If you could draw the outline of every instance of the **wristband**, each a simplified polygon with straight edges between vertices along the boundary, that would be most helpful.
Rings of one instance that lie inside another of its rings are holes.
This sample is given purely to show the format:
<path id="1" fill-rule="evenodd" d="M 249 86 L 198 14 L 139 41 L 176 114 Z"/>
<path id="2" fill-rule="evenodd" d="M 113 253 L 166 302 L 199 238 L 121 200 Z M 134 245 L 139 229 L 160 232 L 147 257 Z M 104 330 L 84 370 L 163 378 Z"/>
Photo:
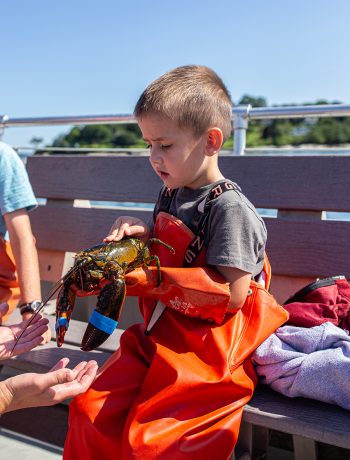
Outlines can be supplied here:
<path id="1" fill-rule="evenodd" d="M 28 303 L 24 303 L 20 305 L 19 306 L 21 315 L 25 314 L 26 313 L 30 313 L 34 314 L 34 313 L 38 312 L 42 304 L 42 301 L 40 300 L 35 300 L 33 301 Z"/>

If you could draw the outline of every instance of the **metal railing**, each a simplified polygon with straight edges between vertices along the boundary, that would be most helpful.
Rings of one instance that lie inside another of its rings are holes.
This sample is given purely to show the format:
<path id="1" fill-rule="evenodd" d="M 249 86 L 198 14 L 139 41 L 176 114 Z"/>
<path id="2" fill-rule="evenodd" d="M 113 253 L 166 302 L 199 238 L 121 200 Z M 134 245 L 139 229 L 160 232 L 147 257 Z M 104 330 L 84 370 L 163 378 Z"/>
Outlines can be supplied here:
<path id="1" fill-rule="evenodd" d="M 250 120 L 277 119 L 309 118 L 330 117 L 341 117 L 350 116 L 350 105 L 340 104 L 332 104 L 328 105 L 314 105 L 296 106 L 274 107 L 253 108 L 251 105 L 242 105 L 233 108 L 234 152 L 235 155 L 243 155 L 246 145 L 246 133 L 248 126 Z"/>
<path id="2" fill-rule="evenodd" d="M 234 155 L 240 155 L 244 154 L 246 143 L 246 133 L 250 120 L 277 119 L 336 117 L 350 116 L 350 105 L 340 104 L 331 104 L 329 105 L 316 105 L 273 107 L 254 108 L 250 105 L 241 105 L 234 107 L 232 111 L 234 139 L 233 151 Z M 129 114 L 119 115 L 104 115 L 45 117 L 11 118 L 7 115 L 0 116 L 0 134 L 3 129 L 10 127 L 41 126 L 66 125 L 86 125 L 109 124 L 121 124 L 136 123 L 134 116 Z"/>

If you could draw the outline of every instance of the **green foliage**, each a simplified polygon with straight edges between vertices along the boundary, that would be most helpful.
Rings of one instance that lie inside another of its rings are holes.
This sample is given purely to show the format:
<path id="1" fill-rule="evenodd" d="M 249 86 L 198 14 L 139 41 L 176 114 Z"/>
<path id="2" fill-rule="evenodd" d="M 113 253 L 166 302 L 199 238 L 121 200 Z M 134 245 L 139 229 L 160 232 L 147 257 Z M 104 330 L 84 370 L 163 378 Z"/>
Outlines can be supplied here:
<path id="1" fill-rule="evenodd" d="M 266 107 L 267 105 L 267 101 L 265 98 L 261 97 L 260 96 L 256 97 L 249 95 L 243 95 L 239 102 L 239 105 L 246 105 L 250 104 L 253 107 Z"/>
<path id="2" fill-rule="evenodd" d="M 252 147 L 272 145 L 276 146 L 310 144 L 322 144 L 333 145 L 350 143 L 350 117 L 341 117 L 337 118 L 327 118 L 264 120 L 250 120 L 247 135 L 247 147 Z M 126 148 L 146 148 L 139 128 L 136 124 L 112 125 L 90 125 L 73 127 L 69 133 L 57 137 L 53 143 L 52 147 L 79 147 Z M 268 106 L 266 99 L 260 96 L 243 95 L 238 104 L 250 104 L 254 107 L 264 107 Z M 224 144 L 223 149 L 232 149 L 233 143 L 232 135 Z M 317 104 L 328 104 L 324 99 L 304 105 Z M 42 139 L 32 139 L 33 144 L 38 143 Z M 296 104 L 282 104 L 291 106 Z M 340 102 L 336 101 L 331 103 L 336 104 Z"/>
<path id="3" fill-rule="evenodd" d="M 310 129 L 306 136 L 306 143 L 316 143 L 332 145 L 350 143 L 350 118 L 320 118 L 317 123 Z"/>
<path id="4" fill-rule="evenodd" d="M 121 125 L 89 125 L 82 127 L 73 127 L 68 134 L 58 136 L 54 141 L 52 147 L 90 147 L 92 148 L 97 147 L 111 148 L 124 147 L 144 147 L 145 145 L 140 130 L 136 124 L 131 124 Z"/>

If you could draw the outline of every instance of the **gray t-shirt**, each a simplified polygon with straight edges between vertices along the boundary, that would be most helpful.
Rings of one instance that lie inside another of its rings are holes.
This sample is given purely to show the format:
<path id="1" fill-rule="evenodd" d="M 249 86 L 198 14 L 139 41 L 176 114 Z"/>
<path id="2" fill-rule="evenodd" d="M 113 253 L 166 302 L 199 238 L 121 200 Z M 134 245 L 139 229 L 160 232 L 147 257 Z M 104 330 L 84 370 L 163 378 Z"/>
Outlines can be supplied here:
<path id="1" fill-rule="evenodd" d="M 253 278 L 260 274 L 263 267 L 265 246 L 267 234 L 265 225 L 255 208 L 243 194 L 237 186 L 234 190 L 227 191 L 211 201 L 209 217 L 206 229 L 205 241 L 206 253 L 206 261 L 208 265 L 234 267 L 252 274 Z M 171 201 L 169 213 L 177 217 L 190 228 L 200 203 L 205 199 L 212 188 L 221 181 L 194 190 L 186 187 L 177 189 Z M 159 200 L 155 206 L 154 216 L 159 211 Z M 162 188 L 160 195 L 164 189 Z"/>

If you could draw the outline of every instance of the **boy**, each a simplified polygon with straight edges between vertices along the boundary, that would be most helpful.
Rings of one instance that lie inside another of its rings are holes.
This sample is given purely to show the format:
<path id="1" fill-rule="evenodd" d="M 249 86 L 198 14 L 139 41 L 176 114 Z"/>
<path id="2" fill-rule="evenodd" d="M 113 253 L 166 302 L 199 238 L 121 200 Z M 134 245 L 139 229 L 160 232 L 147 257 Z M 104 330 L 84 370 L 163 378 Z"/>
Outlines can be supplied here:
<path id="1" fill-rule="evenodd" d="M 237 185 L 223 178 L 218 166 L 218 153 L 231 131 L 231 102 L 229 94 L 221 79 L 209 68 L 201 66 L 183 66 L 168 72 L 146 88 L 136 105 L 135 114 L 145 140 L 149 145 L 151 165 L 164 183 L 154 211 L 154 221 L 150 229 L 144 222 L 128 216 L 117 218 L 105 242 L 133 235 L 146 240 L 151 234 L 176 248 L 174 255 L 159 244 L 155 249 L 161 261 L 162 283 L 156 287 L 156 267 L 135 270 L 126 276 L 127 294 L 141 296 L 140 307 L 145 324 L 132 326 L 122 335 L 120 348 L 105 365 L 90 390 L 71 404 L 69 428 L 63 459 L 155 458 L 174 459 L 224 459 L 230 456 L 237 438 L 243 405 L 250 400 L 256 380 L 249 356 L 260 343 L 286 320 L 286 313 L 263 288 L 253 281 L 264 274 L 266 230 L 262 220 Z"/>

